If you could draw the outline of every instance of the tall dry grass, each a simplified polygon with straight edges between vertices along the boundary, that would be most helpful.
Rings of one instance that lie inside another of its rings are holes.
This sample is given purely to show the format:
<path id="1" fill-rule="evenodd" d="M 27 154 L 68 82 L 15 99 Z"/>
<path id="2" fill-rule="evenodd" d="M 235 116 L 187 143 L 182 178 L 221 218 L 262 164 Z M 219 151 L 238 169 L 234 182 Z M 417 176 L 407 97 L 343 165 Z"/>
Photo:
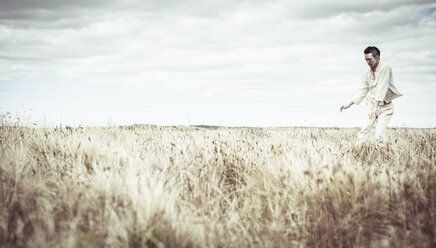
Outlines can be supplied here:
<path id="1" fill-rule="evenodd" d="M 71 128 L 31 128 L 3 125 L 0 129 L 0 246 L 5 247 L 436 247 L 436 174 L 435 165 L 436 129 L 388 129 L 388 136 L 391 142 L 385 149 L 377 149 L 370 144 L 360 146 L 355 143 L 356 129 L 291 128 L 273 129 L 240 128 L 236 129 L 224 128 L 213 130 L 202 128 L 187 127 Z"/>

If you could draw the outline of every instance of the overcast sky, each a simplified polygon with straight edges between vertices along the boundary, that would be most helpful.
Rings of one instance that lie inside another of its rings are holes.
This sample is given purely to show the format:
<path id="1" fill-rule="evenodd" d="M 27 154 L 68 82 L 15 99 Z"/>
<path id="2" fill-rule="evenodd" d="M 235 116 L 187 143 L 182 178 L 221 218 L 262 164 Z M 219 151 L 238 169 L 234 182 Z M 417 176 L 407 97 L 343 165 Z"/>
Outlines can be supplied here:
<path id="1" fill-rule="evenodd" d="M 363 71 L 367 68 L 362 51 L 370 44 L 380 48 L 382 62 L 392 67 L 395 85 L 405 95 L 393 101 L 395 112 L 390 126 L 405 127 L 436 127 L 436 4 L 431 1 L 408 0 L 356 1 L 294 1 L 172 0 L 150 1 L 133 0 L 113 1 L 73 0 L 0 0 L 0 113 L 8 112 L 51 124 L 82 125 L 132 124 L 187 125 L 200 124 L 234 126 L 322 126 L 359 127 L 366 114 L 363 104 L 352 107 L 341 114 L 338 108 L 343 104 L 348 103 L 356 93 Z"/>

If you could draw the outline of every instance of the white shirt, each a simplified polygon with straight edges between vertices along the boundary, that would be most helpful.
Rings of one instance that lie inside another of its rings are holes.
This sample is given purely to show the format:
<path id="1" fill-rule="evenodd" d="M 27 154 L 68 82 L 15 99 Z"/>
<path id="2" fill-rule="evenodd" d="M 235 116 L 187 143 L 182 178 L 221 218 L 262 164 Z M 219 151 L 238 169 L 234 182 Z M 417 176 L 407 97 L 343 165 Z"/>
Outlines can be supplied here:
<path id="1" fill-rule="evenodd" d="M 389 102 L 396 98 L 402 96 L 393 83 L 392 71 L 391 67 L 380 62 L 379 63 L 373 75 L 371 68 L 366 69 L 363 73 L 361 83 L 358 92 L 353 99 L 353 103 L 357 104 L 361 103 L 368 94 L 368 100 L 372 102 L 377 101 L 384 101 Z"/>

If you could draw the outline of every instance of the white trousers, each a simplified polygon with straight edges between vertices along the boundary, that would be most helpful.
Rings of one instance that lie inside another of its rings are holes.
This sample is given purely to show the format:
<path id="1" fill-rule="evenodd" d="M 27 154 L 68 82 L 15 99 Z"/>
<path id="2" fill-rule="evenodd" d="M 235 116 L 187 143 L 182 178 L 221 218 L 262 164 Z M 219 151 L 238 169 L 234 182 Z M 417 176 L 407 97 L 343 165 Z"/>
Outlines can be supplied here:
<path id="1" fill-rule="evenodd" d="M 375 126 L 375 138 L 377 143 L 380 142 L 386 143 L 385 135 L 386 129 L 389 122 L 394 112 L 392 101 L 391 103 L 384 105 L 377 106 L 378 108 L 375 119 L 371 119 L 367 116 L 366 122 L 362 128 L 357 135 L 357 139 L 358 143 L 361 143 L 367 141 L 372 128 Z M 367 103 L 368 115 L 370 112 L 372 107 L 372 103 Z"/>

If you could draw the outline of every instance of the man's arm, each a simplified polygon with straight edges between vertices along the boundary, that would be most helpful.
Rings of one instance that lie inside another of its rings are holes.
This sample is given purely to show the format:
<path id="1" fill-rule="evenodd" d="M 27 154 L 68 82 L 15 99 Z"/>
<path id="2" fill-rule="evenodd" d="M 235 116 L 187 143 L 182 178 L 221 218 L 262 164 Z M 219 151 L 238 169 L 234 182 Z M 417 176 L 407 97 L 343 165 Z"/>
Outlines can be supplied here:
<path id="1" fill-rule="evenodd" d="M 346 109 L 347 109 L 354 104 L 354 101 L 349 102 L 348 104 L 344 105 L 343 104 L 340 108 L 340 112 L 341 112 Z"/>
<path id="2" fill-rule="evenodd" d="M 367 96 L 369 89 L 369 87 L 367 77 L 367 71 L 363 72 L 361 82 L 359 86 L 357 94 L 356 94 L 352 100 L 356 105 L 360 104 L 365 98 Z"/>
<path id="3" fill-rule="evenodd" d="M 369 114 L 369 118 L 371 119 L 375 119 L 377 113 L 378 107 L 385 99 L 385 98 L 389 85 L 392 75 L 392 71 L 390 67 L 386 66 L 382 72 L 377 86 L 377 90 L 374 103 L 372 110 Z"/>
<path id="4" fill-rule="evenodd" d="M 358 92 L 355 96 L 352 101 L 351 100 L 348 104 L 340 106 L 340 110 L 341 112 L 346 109 L 347 109 L 354 104 L 358 104 L 363 101 L 363 99 L 367 96 L 369 89 L 365 72 L 364 72 L 362 76 L 362 80 L 358 90 Z"/>
<path id="5" fill-rule="evenodd" d="M 379 104 L 380 106 L 381 101 L 375 101 L 373 106 L 372 109 L 368 115 L 370 119 L 375 119 L 376 117 L 377 112 L 378 108 Z"/>

